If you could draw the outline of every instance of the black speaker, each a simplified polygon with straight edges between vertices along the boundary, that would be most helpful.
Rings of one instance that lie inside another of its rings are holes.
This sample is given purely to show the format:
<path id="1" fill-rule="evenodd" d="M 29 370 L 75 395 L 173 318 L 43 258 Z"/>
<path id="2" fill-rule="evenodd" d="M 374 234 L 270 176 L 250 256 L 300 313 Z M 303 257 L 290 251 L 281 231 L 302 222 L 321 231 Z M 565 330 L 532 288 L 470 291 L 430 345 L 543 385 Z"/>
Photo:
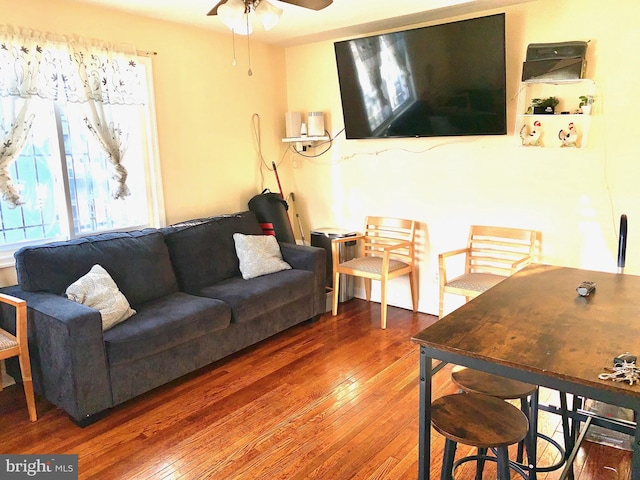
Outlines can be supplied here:
<path id="1" fill-rule="evenodd" d="M 554 60 L 563 59 L 585 58 L 588 42 L 582 41 L 569 41 L 569 42 L 529 44 L 527 48 L 526 61 Z"/>
<path id="2" fill-rule="evenodd" d="M 523 63 L 522 77 L 522 81 L 533 80 L 566 80 L 579 79 L 583 78 L 586 70 L 586 60 L 582 58 L 573 58 L 571 59 L 554 59 L 527 61 Z"/>

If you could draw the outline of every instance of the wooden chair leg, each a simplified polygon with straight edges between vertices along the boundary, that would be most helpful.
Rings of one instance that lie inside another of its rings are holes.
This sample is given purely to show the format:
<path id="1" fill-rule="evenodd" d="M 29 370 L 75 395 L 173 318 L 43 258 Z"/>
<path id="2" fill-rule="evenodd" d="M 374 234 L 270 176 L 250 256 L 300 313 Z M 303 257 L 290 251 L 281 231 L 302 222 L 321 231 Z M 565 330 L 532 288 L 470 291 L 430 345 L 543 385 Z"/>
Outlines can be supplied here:
<path id="1" fill-rule="evenodd" d="M 418 292 L 417 277 L 417 273 L 415 269 L 410 272 L 410 284 L 412 300 L 413 313 L 417 313 L 418 309 Z"/>
<path id="2" fill-rule="evenodd" d="M 335 316 L 337 315 L 339 296 L 339 290 L 340 286 L 339 284 L 340 278 L 340 274 L 335 272 L 334 277 L 333 285 L 332 310 L 332 315 Z"/>
<path id="3" fill-rule="evenodd" d="M 440 289 L 439 298 L 439 318 L 441 318 L 443 317 L 444 307 L 444 301 L 445 293 L 443 289 Z"/>
<path id="4" fill-rule="evenodd" d="M 29 416 L 31 422 L 37 421 L 37 412 L 35 402 L 32 380 L 23 380 L 23 384 Z"/>
<path id="5" fill-rule="evenodd" d="M 371 288 L 372 282 L 370 278 L 364 278 L 364 282 L 366 299 L 367 302 L 370 302 L 371 296 Z"/>
<path id="6" fill-rule="evenodd" d="M 381 328 L 386 329 L 387 310 L 386 285 L 386 281 L 383 279 L 381 282 Z"/>
<path id="7" fill-rule="evenodd" d="M 34 423 L 37 419 L 37 413 L 35 403 L 29 356 L 25 346 L 25 350 L 19 356 L 19 362 L 21 370 L 22 379 L 30 420 Z"/>

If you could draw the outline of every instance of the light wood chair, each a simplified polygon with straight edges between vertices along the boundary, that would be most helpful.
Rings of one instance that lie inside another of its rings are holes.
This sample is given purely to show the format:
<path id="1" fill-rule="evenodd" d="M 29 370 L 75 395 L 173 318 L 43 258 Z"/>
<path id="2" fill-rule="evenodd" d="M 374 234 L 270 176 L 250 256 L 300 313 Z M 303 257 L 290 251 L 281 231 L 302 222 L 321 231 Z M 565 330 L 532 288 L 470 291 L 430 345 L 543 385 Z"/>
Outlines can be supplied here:
<path id="1" fill-rule="evenodd" d="M 29 415 L 31 421 L 37 421 L 37 415 L 32 380 L 27 337 L 27 314 L 26 301 L 4 294 L 0 294 L 0 302 L 14 306 L 16 313 L 16 333 L 14 335 L 3 329 L 0 329 L 0 360 L 18 356 Z M 2 384 L 0 380 L 0 392 L 2 389 Z"/>
<path id="2" fill-rule="evenodd" d="M 374 216 L 367 216 L 365 224 L 364 234 L 332 239 L 332 252 L 334 287 L 332 315 L 337 316 L 339 284 L 340 274 L 363 277 L 365 286 L 366 300 L 370 302 L 371 292 L 371 280 L 381 281 L 381 328 L 386 329 L 387 305 L 387 281 L 403 275 L 409 275 L 412 300 L 413 313 L 417 312 L 418 303 L 417 274 L 415 259 L 415 244 L 416 222 L 412 220 Z M 362 256 L 339 263 L 339 251 L 340 243 L 358 241 L 362 244 Z"/>
<path id="3" fill-rule="evenodd" d="M 445 293 L 450 293 L 465 296 L 467 301 L 479 295 L 525 266 L 535 261 L 537 253 L 540 248 L 541 237 L 539 232 L 532 230 L 491 226 L 471 226 L 466 248 L 440 253 L 438 257 L 440 293 L 439 304 L 439 318 L 443 317 Z M 451 279 L 447 271 L 450 258 L 465 254 L 464 273 Z"/>

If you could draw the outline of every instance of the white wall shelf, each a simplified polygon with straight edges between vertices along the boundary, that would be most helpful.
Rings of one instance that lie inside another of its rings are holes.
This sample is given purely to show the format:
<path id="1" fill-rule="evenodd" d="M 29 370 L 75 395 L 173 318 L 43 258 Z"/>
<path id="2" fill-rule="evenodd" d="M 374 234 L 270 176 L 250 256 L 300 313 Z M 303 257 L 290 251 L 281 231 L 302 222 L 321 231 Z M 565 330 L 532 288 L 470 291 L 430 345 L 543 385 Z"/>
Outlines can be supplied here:
<path id="1" fill-rule="evenodd" d="M 302 143 L 310 142 L 327 141 L 331 138 L 328 136 L 305 136 L 303 137 L 290 137 L 282 138 L 282 142 L 285 143 L 304 142 Z"/>
<path id="2" fill-rule="evenodd" d="M 579 96 L 590 96 L 595 97 L 596 83 L 589 79 L 572 79 L 570 80 L 529 80 L 521 83 L 518 95 L 515 129 L 514 133 L 515 141 L 518 145 L 529 146 L 526 142 L 531 142 L 531 136 L 523 141 L 520 134 L 522 130 L 524 134 L 531 133 L 535 128 L 540 134 L 538 141 L 533 143 L 534 146 L 551 147 L 560 147 L 565 146 L 559 137 L 561 131 L 568 131 L 571 122 L 577 133 L 577 140 L 574 147 L 583 148 L 587 146 L 593 111 L 589 114 L 579 113 Z M 535 114 L 527 112 L 533 98 L 544 98 L 552 96 L 558 97 L 559 101 L 554 114 Z M 541 126 L 535 126 L 534 122 L 539 122 Z"/>
<path id="3" fill-rule="evenodd" d="M 313 146 L 317 142 L 329 141 L 331 137 L 327 136 L 306 136 L 302 137 L 287 137 L 282 139 L 282 143 L 295 143 L 295 147 L 296 151 L 303 151 L 307 147 Z"/>

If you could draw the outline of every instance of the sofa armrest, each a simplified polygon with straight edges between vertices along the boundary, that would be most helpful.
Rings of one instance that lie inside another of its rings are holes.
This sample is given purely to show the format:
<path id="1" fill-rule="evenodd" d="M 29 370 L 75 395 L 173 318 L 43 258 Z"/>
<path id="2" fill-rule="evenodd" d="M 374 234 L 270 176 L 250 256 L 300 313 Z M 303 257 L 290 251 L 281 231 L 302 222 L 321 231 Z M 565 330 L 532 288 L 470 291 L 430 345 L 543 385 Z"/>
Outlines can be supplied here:
<path id="1" fill-rule="evenodd" d="M 284 260 L 288 263 L 295 269 L 300 269 L 314 271 L 322 270 L 323 272 L 326 267 L 324 258 L 325 252 L 322 248 L 303 245 L 299 245 L 290 243 L 279 243 Z"/>
<path id="2" fill-rule="evenodd" d="M 74 419 L 79 422 L 112 406 L 112 399 L 108 369 L 102 331 L 102 321 L 98 311 L 58 295 L 42 292 L 26 292 L 16 286 L 2 288 L 0 292 L 26 300 L 27 304 L 29 345 L 34 386 L 36 392 L 64 410 Z M 15 315 L 10 308 L 0 307 L 0 324 L 7 325 L 15 324 Z M 8 363 L 9 373 L 14 374 L 12 366 Z"/>
<path id="3" fill-rule="evenodd" d="M 308 270 L 314 272 L 314 316 L 324 314 L 326 305 L 326 292 L 325 288 L 326 272 L 326 252 L 323 248 L 287 243 L 280 243 L 281 252 L 285 261 L 295 269 Z"/>

